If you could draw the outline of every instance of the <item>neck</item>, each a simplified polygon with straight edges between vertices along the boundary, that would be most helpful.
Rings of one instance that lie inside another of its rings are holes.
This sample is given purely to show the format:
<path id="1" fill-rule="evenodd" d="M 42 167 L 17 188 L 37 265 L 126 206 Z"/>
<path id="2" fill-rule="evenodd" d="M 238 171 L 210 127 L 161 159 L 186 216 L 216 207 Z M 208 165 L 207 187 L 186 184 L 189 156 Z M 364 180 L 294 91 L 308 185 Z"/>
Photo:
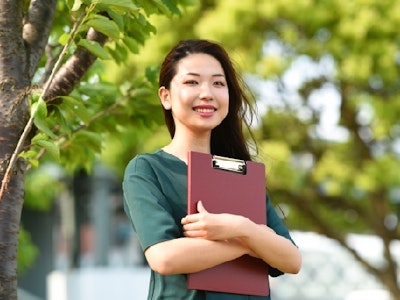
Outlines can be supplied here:
<path id="1" fill-rule="evenodd" d="M 206 136 L 199 138 L 198 136 L 194 138 L 195 137 L 189 137 L 187 136 L 183 137 L 175 135 L 171 142 L 163 148 L 164 151 L 173 155 L 177 157 L 183 161 L 187 163 L 187 157 L 189 151 L 194 151 L 204 153 L 211 153 L 210 146 L 210 136 Z"/>

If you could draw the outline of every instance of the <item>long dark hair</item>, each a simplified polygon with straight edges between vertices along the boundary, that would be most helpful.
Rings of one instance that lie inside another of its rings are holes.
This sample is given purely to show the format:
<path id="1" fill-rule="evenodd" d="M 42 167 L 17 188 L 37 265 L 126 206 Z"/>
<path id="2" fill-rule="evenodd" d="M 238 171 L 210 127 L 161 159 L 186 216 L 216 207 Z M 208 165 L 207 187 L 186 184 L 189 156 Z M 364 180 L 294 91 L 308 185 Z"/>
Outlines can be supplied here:
<path id="1" fill-rule="evenodd" d="M 210 55 L 219 61 L 224 71 L 227 82 L 229 93 L 229 109 L 227 117 L 215 128 L 211 132 L 211 153 L 217 155 L 246 160 L 251 160 L 250 148 L 243 134 L 243 123 L 249 131 L 255 147 L 255 142 L 250 129 L 250 124 L 254 114 L 250 99 L 251 95 L 250 91 L 240 76 L 239 77 L 228 54 L 223 47 L 216 43 L 205 40 L 185 40 L 179 42 L 167 55 L 162 64 L 159 77 L 159 87 L 170 88 L 170 84 L 177 71 L 177 64 L 183 58 L 191 54 L 202 53 Z M 175 126 L 171 110 L 164 110 L 165 121 L 172 139 L 175 132 Z"/>

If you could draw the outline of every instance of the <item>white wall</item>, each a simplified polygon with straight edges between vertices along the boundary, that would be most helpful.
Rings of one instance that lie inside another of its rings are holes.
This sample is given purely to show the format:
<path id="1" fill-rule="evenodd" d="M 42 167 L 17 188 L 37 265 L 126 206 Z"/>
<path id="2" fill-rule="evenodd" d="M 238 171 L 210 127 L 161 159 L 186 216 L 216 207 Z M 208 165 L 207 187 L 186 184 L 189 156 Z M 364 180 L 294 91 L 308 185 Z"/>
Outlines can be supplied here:
<path id="1" fill-rule="evenodd" d="M 47 300 L 117 300 L 146 299 L 147 295 L 150 272 L 148 268 L 140 267 L 124 268 L 120 269 L 108 268 L 96 268 L 75 270 L 67 272 L 55 271 L 50 274 L 47 279 Z"/>

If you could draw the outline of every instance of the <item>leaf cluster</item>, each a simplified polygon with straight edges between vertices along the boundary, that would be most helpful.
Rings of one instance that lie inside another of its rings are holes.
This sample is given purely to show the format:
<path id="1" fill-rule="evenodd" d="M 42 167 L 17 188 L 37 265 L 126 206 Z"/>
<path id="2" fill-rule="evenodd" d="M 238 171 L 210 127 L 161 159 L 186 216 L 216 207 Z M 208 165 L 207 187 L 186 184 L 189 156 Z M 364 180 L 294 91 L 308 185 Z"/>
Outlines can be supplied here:
<path id="1" fill-rule="evenodd" d="M 70 172 L 81 167 L 90 170 L 93 163 L 101 153 L 105 136 L 110 135 L 117 135 L 127 127 L 144 128 L 160 122 L 161 118 L 157 103 L 156 88 L 157 68 L 150 67 L 142 74 L 134 75 L 118 85 L 105 81 L 99 74 L 105 71 L 102 62 L 98 61 L 88 70 L 79 84 L 69 95 L 61 96 L 58 101 L 44 100 L 43 92 L 31 94 L 31 115 L 38 132 L 31 140 L 31 145 L 20 155 L 30 162 L 31 166 L 38 167 L 39 159 L 46 154 L 46 159 L 54 159 L 62 164 Z M 169 17 L 180 12 L 179 6 L 190 4 L 190 1 L 142 1 L 116 0 L 78 1 L 66 1 L 66 5 L 59 5 L 59 13 L 71 12 L 71 25 L 65 23 L 64 18 L 60 24 L 57 17 L 50 41 L 59 45 L 52 48 L 63 47 L 63 51 L 55 52 L 59 54 L 58 61 L 61 65 L 73 56 L 79 47 L 83 47 L 101 60 L 110 60 L 118 64 L 124 62 L 129 54 L 138 54 L 140 46 L 157 30 L 149 21 L 149 15 L 158 14 Z M 91 28 L 103 34 L 109 38 L 104 45 L 87 38 Z M 44 73 L 45 60 L 37 74 Z M 154 117 L 149 119 L 149 113 Z"/>

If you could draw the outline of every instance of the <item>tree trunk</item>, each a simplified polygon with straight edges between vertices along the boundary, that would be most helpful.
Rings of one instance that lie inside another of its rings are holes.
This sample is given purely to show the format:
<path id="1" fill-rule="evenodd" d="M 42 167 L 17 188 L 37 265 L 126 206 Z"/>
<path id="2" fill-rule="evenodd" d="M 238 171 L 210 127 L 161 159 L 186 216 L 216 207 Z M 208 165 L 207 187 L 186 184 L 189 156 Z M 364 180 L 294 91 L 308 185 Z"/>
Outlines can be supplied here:
<path id="1" fill-rule="evenodd" d="M 0 0 L 0 175 L 3 179 L 10 158 L 16 146 L 23 129 L 29 113 L 26 97 L 27 77 L 23 75 L 27 73 L 25 69 L 26 63 L 24 44 L 22 36 L 22 1 L 6 1 Z M 23 161 L 19 161 L 12 172 L 11 180 L 0 204 L 0 300 L 12 300 L 17 299 L 17 257 L 19 222 L 23 204 L 25 168 Z"/>
<path id="2" fill-rule="evenodd" d="M 0 203 L 0 300 L 12 300 L 17 299 L 17 259 L 18 235 L 20 220 L 24 197 L 24 182 L 26 170 L 26 162 L 20 158 L 12 171 L 10 179 L 5 193 Z M 12 77 L 7 78 L 9 82 L 0 77 L 0 106 L 1 110 L 0 115 L 0 178 L 4 178 L 5 171 L 8 166 L 11 156 L 17 144 L 29 115 L 29 109 L 25 94 L 26 86 L 19 87 Z M 24 80 L 19 81 L 24 83 Z"/>
<path id="3" fill-rule="evenodd" d="M 17 299 L 17 259 L 18 235 L 21 212 L 23 203 L 24 193 L 25 163 L 20 159 L 15 169 L 7 191 L 0 206 L 0 300 L 12 300 Z"/>
<path id="4" fill-rule="evenodd" d="M 24 1 L 16 1 L 0 0 L 0 177 L 4 182 L 8 182 L 7 188 L 3 196 L 0 200 L 0 300 L 12 300 L 17 299 L 17 260 L 18 236 L 20 220 L 24 197 L 24 188 L 26 169 L 26 162 L 20 158 L 12 170 L 10 178 L 4 178 L 5 172 L 30 114 L 28 100 L 30 85 L 48 38 L 54 16 L 57 0 L 31 0 L 29 10 L 24 13 L 23 8 Z"/>

